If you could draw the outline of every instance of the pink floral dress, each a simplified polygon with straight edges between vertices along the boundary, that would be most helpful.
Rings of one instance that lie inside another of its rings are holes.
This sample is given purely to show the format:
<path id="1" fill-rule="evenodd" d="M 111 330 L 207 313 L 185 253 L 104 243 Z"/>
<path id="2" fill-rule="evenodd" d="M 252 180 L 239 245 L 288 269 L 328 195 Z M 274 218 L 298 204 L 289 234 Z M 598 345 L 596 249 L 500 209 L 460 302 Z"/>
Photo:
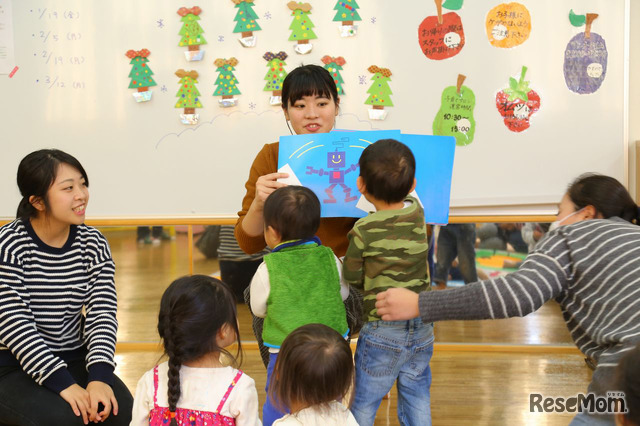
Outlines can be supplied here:
<path id="1" fill-rule="evenodd" d="M 154 407 L 149 414 L 149 422 L 150 426 L 164 426 L 169 425 L 173 415 L 180 426 L 234 426 L 236 422 L 234 418 L 221 415 L 220 412 L 237 382 L 244 372 L 239 371 L 230 384 L 226 392 L 220 402 L 215 412 L 200 411 L 177 407 L 174 414 L 170 412 L 168 407 L 160 407 L 157 403 L 158 377 L 158 367 L 154 367 Z"/>

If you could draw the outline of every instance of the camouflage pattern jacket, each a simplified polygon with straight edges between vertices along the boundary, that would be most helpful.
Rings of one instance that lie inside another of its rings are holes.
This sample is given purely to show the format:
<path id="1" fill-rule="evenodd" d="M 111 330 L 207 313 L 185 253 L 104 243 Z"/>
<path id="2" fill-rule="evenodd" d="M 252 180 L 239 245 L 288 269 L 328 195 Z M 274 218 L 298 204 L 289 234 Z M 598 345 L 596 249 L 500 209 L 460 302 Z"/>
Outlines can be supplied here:
<path id="1" fill-rule="evenodd" d="M 431 289 L 427 265 L 428 243 L 423 209 L 415 198 L 407 196 L 404 209 L 378 211 L 358 220 L 348 235 L 349 245 L 343 263 L 343 276 L 347 283 L 363 291 L 364 297 L 363 317 L 366 322 L 381 320 L 377 313 L 375 307 L 376 294 L 391 288 L 403 287 L 418 293 Z"/>

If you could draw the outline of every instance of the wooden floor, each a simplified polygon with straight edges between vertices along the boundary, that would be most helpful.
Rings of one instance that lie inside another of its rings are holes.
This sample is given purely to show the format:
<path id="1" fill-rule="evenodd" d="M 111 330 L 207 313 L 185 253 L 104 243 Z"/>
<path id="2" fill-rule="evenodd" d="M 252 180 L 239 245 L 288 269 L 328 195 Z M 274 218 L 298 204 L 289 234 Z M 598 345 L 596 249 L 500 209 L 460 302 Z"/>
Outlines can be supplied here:
<path id="1" fill-rule="evenodd" d="M 590 372 L 579 355 L 541 354 L 510 354 L 491 352 L 457 352 L 436 350 L 431 362 L 432 375 L 431 396 L 432 421 L 434 425 L 456 426 L 461 425 L 567 425 L 572 418 L 572 414 L 551 414 L 529 413 L 529 393 L 541 393 L 547 396 L 566 396 L 585 391 L 590 378 Z M 116 372 L 134 393 L 138 379 L 143 373 L 153 367 L 160 357 L 159 353 L 148 351 L 119 352 L 116 356 L 117 367 Z M 266 370 L 260 360 L 258 350 L 246 350 L 242 370 L 255 380 L 261 406 L 265 399 Z M 382 401 L 374 425 L 399 425 L 396 413 L 397 403 L 396 392 L 393 388 L 390 399 Z"/>
<path id="2" fill-rule="evenodd" d="M 433 381 L 431 389 L 431 405 L 434 425 L 505 425 L 509 424 L 542 425 L 563 425 L 569 422 L 571 415 L 529 414 L 528 396 L 532 391 L 551 396 L 566 396 L 585 391 L 590 378 L 590 372 L 572 343 L 557 304 L 550 301 L 538 311 L 524 318 L 488 321 L 449 321 L 436 324 L 436 346 L 432 363 Z M 154 351 L 159 340 L 156 329 L 159 301 L 162 293 L 172 280 L 189 273 L 186 235 L 179 233 L 174 241 L 166 241 L 157 246 L 137 244 L 135 228 L 102 229 L 110 244 L 117 268 L 116 280 L 119 302 L 118 373 L 134 393 L 138 378 L 158 361 L 161 353 Z M 261 403 L 264 399 L 265 370 L 253 343 L 250 316 L 246 307 L 238 304 L 241 337 L 247 348 L 243 370 L 256 380 Z M 390 400 L 382 402 L 375 425 L 397 425 L 395 389 Z M 218 272 L 217 261 L 204 258 L 195 250 L 194 273 L 211 274 Z M 145 348 L 141 352 L 130 349 Z"/>

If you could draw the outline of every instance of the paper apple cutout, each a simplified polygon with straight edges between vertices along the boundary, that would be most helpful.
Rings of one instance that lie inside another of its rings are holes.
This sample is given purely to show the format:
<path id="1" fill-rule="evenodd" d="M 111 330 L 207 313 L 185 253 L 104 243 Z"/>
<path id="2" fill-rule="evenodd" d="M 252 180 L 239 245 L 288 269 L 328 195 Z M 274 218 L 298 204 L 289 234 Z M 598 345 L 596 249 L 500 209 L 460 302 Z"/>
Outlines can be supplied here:
<path id="1" fill-rule="evenodd" d="M 450 12 L 443 15 L 442 10 L 441 0 L 436 0 L 438 15 L 425 18 L 419 26 L 418 33 L 420 48 L 427 58 L 434 60 L 443 60 L 457 55 L 462 49 L 465 43 L 465 39 L 462 22 L 460 16 L 455 12 Z"/>

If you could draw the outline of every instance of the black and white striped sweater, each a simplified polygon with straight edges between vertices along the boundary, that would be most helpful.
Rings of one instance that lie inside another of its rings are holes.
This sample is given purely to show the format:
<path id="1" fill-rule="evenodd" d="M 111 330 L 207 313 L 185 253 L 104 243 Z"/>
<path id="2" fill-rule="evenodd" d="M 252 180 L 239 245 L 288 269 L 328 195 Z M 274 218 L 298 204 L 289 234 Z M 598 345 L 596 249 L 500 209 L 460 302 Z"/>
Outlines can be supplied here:
<path id="1" fill-rule="evenodd" d="M 509 275 L 471 284 L 462 288 L 445 291 L 421 293 L 419 305 L 422 319 L 426 322 L 445 320 L 472 320 L 524 316 L 536 310 L 551 298 L 560 303 L 565 321 L 573 339 L 580 350 L 598 362 L 589 390 L 600 394 L 613 389 L 613 369 L 624 354 L 640 342 L 640 227 L 618 218 L 605 220 L 588 220 L 561 227 L 547 235 L 528 256 L 519 270 Z"/>
<path id="2" fill-rule="evenodd" d="M 75 383 L 67 369 L 65 361 L 85 357 L 90 381 L 97 380 L 112 384 L 117 324 L 116 314 L 117 302 L 114 280 L 115 267 L 107 241 L 98 230 L 85 225 L 71 226 L 68 240 L 62 248 L 49 247 L 38 238 L 29 222 L 18 219 L 0 228 L 0 365 L 18 365 L 38 383 L 58 392 Z M 84 306 L 87 319 L 81 315 Z"/>

